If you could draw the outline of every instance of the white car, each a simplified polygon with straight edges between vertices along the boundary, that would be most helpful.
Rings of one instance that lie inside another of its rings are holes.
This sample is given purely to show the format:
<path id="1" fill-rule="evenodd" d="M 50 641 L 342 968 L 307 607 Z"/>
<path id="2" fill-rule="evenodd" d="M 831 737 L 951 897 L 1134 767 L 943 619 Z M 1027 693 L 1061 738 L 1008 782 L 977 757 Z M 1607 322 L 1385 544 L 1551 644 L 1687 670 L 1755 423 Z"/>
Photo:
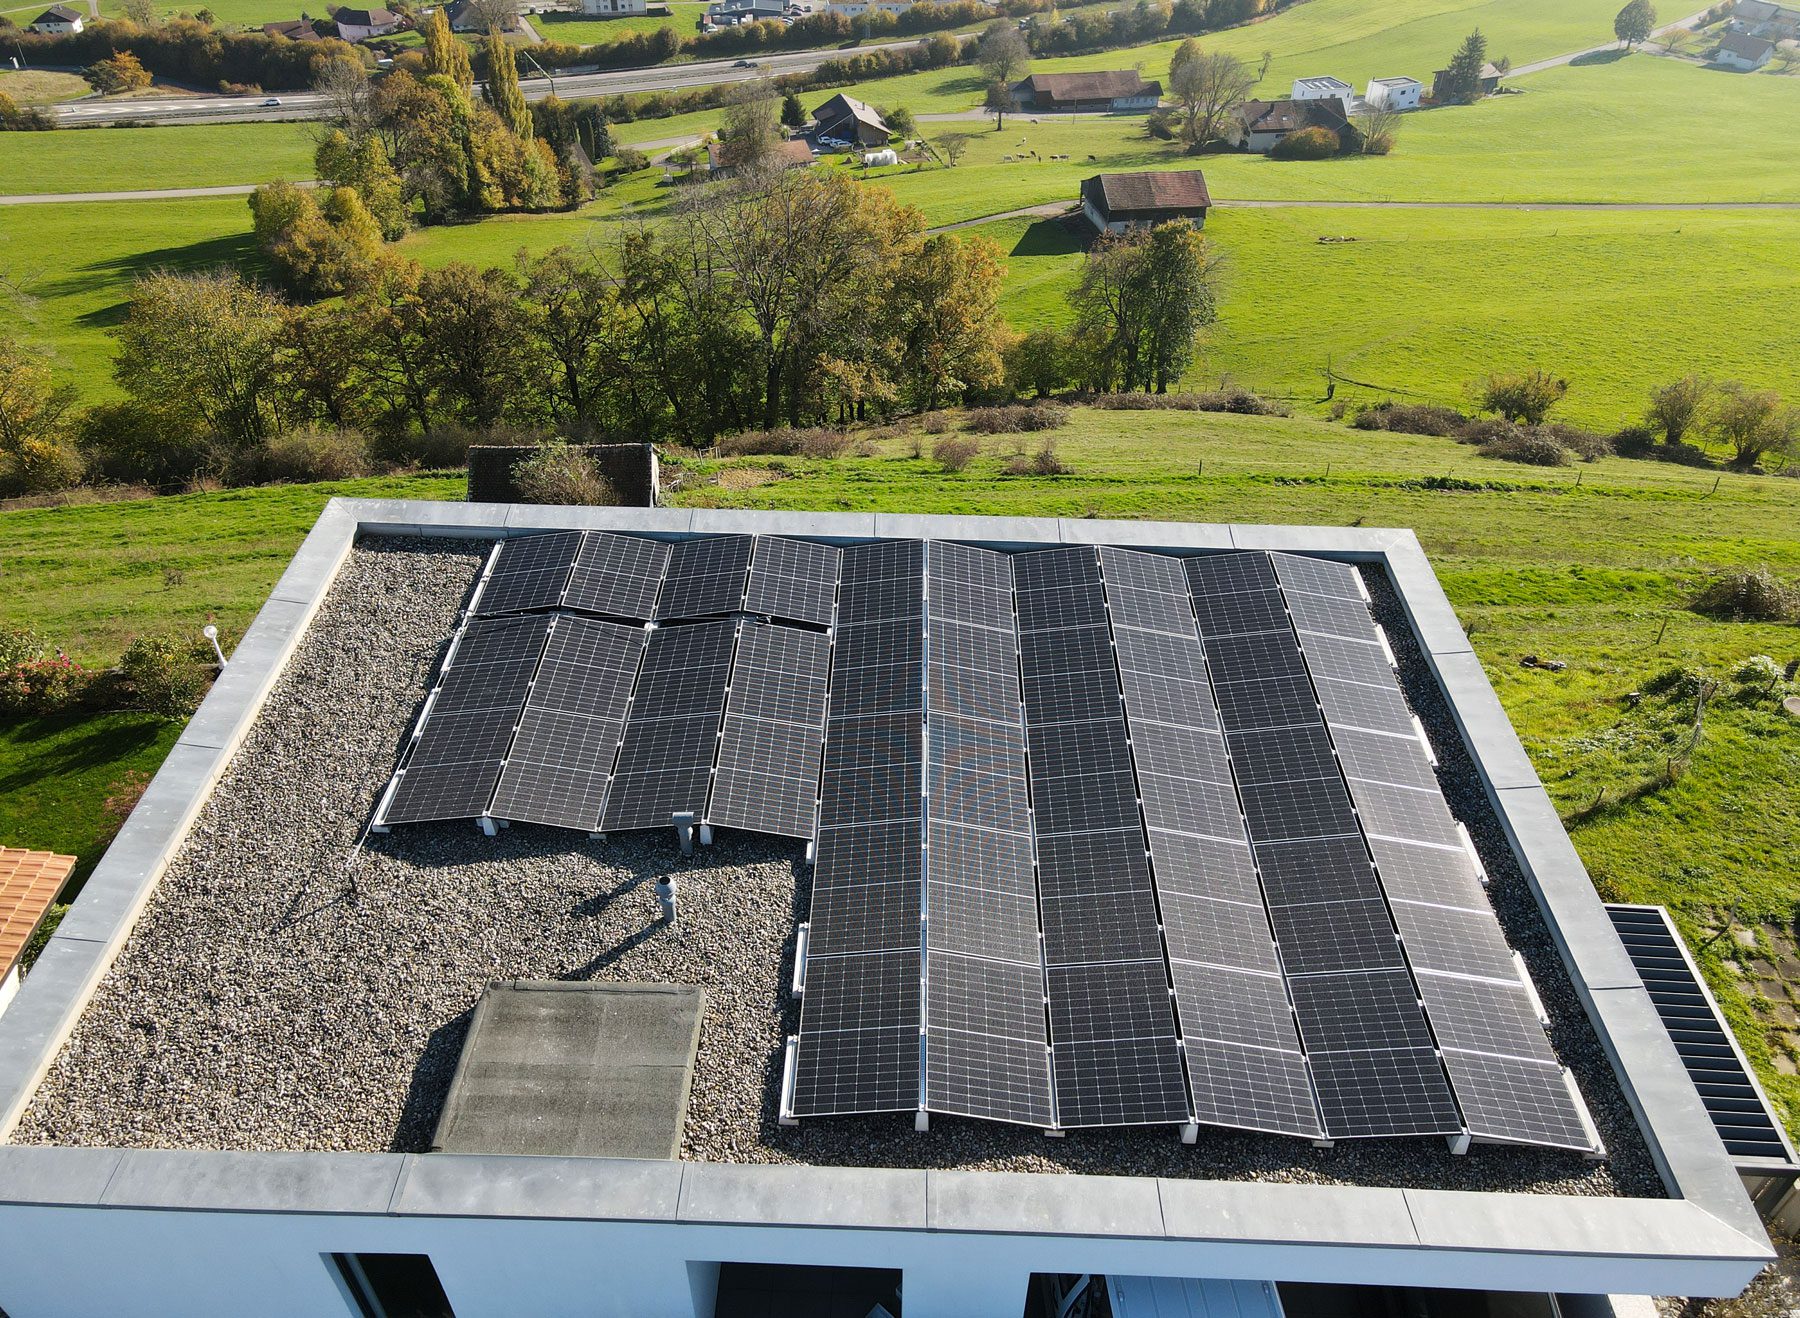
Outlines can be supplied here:
<path id="1" fill-rule="evenodd" d="M 262 102 L 262 107 L 269 108 L 280 107 L 282 103 L 280 99 L 275 97 L 269 97 Z"/>

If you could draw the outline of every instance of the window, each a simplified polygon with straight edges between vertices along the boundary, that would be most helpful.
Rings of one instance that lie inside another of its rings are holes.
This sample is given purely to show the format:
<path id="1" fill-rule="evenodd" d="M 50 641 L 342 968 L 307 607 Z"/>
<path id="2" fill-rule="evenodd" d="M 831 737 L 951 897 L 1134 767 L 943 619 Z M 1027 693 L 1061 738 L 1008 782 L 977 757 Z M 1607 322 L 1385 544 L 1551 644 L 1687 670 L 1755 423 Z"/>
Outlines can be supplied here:
<path id="1" fill-rule="evenodd" d="M 366 1253 L 362 1254 L 334 1254 L 329 1257 L 363 1318 L 456 1318 L 428 1255 Z"/>

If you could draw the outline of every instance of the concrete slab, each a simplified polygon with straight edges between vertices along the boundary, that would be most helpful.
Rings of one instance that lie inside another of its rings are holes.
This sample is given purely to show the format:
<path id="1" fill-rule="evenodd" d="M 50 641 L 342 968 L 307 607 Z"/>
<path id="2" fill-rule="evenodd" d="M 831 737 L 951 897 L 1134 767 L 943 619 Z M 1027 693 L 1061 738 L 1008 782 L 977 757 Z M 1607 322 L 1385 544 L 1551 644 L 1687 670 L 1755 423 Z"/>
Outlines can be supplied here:
<path id="1" fill-rule="evenodd" d="M 1052 518 L 1020 518 L 981 516 L 876 513 L 875 518 L 875 535 L 884 538 L 941 539 L 981 543 L 997 548 L 1023 548 L 1057 544 L 1060 538 L 1059 522 Z"/>
<path id="2" fill-rule="evenodd" d="M 232 651 L 207 696 L 177 740 L 177 744 L 220 749 L 232 748 L 254 721 L 263 699 L 297 642 L 314 610 L 297 601 L 271 600 L 266 603 L 247 632 Z"/>
<path id="3" fill-rule="evenodd" d="M 365 501 L 335 498 L 329 501 L 299 550 L 272 590 L 270 599 L 292 601 L 314 606 L 320 601 L 353 545 L 357 523 L 352 507 Z"/>
<path id="4" fill-rule="evenodd" d="M 108 1206 L 190 1209 L 230 1209 L 252 1202 L 264 1212 L 385 1214 L 404 1163 L 401 1155 L 303 1152 L 227 1153 L 187 1150 L 126 1150 L 101 1202 Z"/>
<path id="5" fill-rule="evenodd" d="M 1416 537 L 1408 532 L 1404 538 L 1387 548 L 1384 556 L 1386 569 L 1400 594 L 1402 607 L 1408 615 L 1423 647 L 1431 654 L 1445 654 L 1471 651 L 1471 644 L 1464 629 Z"/>
<path id="6" fill-rule="evenodd" d="M 420 535 L 427 536 L 464 535 L 480 537 L 497 535 L 505 523 L 506 512 L 512 505 L 483 502 L 357 499 L 345 501 L 359 525 L 359 533 L 366 535 Z"/>
<path id="7" fill-rule="evenodd" d="M 1570 1255 L 1601 1254 L 1650 1259 L 1671 1258 L 1695 1251 L 1745 1259 L 1773 1257 L 1765 1241 L 1760 1246 L 1706 1214 L 1698 1206 L 1680 1201 L 1633 1201 L 1587 1196 L 1532 1196 L 1528 1215 L 1508 1205 L 1507 1197 L 1460 1191 L 1410 1189 L 1403 1192 L 1422 1246 L 1478 1250 L 1542 1249 L 1547 1239 L 1557 1241 L 1559 1251 Z"/>
<path id="8" fill-rule="evenodd" d="M 695 1222 L 919 1230 L 927 1226 L 927 1178 L 939 1173 L 905 1170 L 775 1165 L 741 1165 L 685 1163 L 678 1220 Z"/>
<path id="9" fill-rule="evenodd" d="M 929 1219 L 932 1230 L 974 1230 L 1009 1233 L 1160 1238 L 1166 1233 L 1155 1180 L 1127 1177 L 1070 1177 L 943 1170 L 930 1173 Z"/>
<path id="10" fill-rule="evenodd" d="M 726 509 L 694 509 L 692 531 L 701 534 L 767 534 L 839 541 L 864 540 L 875 537 L 875 515 L 871 513 L 833 512 L 828 513 Z"/>
<path id="11" fill-rule="evenodd" d="M 672 1161 L 489 1156 L 436 1153 L 413 1157 L 390 1211 L 399 1213 L 428 1215 L 609 1220 L 674 1221 L 678 1210 L 684 1165 Z"/>
<path id="12" fill-rule="evenodd" d="M 0 1181 L 6 1202 L 49 1205 L 82 1206 L 98 1204 L 123 1157 L 123 1150 L 104 1148 L 64 1148 L 0 1145 Z"/>
<path id="13" fill-rule="evenodd" d="M 1233 547 L 1247 550 L 1272 550 L 1299 553 L 1308 553 L 1351 561 L 1366 561 L 1378 558 L 1390 548 L 1413 537 L 1412 531 L 1395 528 L 1380 528 L 1233 524 L 1230 528 Z"/>
<path id="14" fill-rule="evenodd" d="M 504 525 L 509 536 L 547 530 L 625 530 L 643 533 L 683 534 L 690 531 L 693 513 L 686 509 L 653 509 L 527 505 L 506 505 Z"/>
<path id="15" fill-rule="evenodd" d="M 75 1022 L 107 960 L 107 948 L 97 941 L 69 938 L 60 932 L 51 938 L 0 1020 L 0 1140 L 13 1130 L 41 1076 L 54 1059 L 58 1047 Z"/>
<path id="16" fill-rule="evenodd" d="M 1058 521 L 1059 537 L 1063 542 L 1078 544 L 1108 544 L 1146 550 L 1165 550 L 1181 552 L 1209 550 L 1222 551 L 1234 548 L 1230 526 L 1225 524 L 1156 522 L 1116 519 L 1065 518 Z"/>
<path id="17" fill-rule="evenodd" d="M 434 1138 L 434 1150 L 451 1153 L 617 1158 L 677 1158 L 700 1034 L 705 992 L 693 986 L 549 981 L 518 981 L 490 986 L 478 1003 Z"/>
<path id="18" fill-rule="evenodd" d="M 1269 1185 L 1241 1182 L 1201 1182 L 1165 1179 L 1158 1182 L 1165 1232 L 1170 1237 L 1210 1240 L 1262 1241 L 1301 1240 L 1322 1244 L 1414 1246 L 1418 1241 L 1402 1190 L 1343 1186 Z"/>
<path id="19" fill-rule="evenodd" d="M 1449 697 L 1454 716 L 1490 790 L 1518 787 L 1539 787 L 1539 779 L 1478 658 L 1471 651 L 1429 654 L 1429 661 Z"/>

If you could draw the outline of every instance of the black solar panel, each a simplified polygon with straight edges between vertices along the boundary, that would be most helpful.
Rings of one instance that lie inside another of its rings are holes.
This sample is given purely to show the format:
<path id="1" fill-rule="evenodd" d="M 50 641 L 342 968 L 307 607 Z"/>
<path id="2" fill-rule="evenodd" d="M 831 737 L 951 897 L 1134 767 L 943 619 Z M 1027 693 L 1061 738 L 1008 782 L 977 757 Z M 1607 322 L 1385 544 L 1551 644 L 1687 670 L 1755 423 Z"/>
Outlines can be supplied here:
<path id="1" fill-rule="evenodd" d="M 1517 968 L 1511 951 L 1490 911 L 1457 908 L 1393 899 L 1389 904 L 1410 962 L 1418 971 L 1437 971 L 1506 980 L 1516 977 Z"/>
<path id="2" fill-rule="evenodd" d="M 1299 1052 L 1243 1046 L 1189 1037 L 1183 1049 L 1198 1120 L 1209 1124 L 1315 1137 L 1323 1133 L 1306 1061 Z"/>
<path id="3" fill-rule="evenodd" d="M 735 612 L 742 609 L 753 542 L 750 536 L 729 535 L 680 541 L 673 546 L 656 605 L 656 618 L 663 620 L 701 619 Z"/>
<path id="4" fill-rule="evenodd" d="M 614 781 L 605 805 L 601 830 L 608 831 L 667 826 L 673 813 L 689 811 L 704 817 L 738 624 L 726 621 L 657 629 L 651 632 L 621 746 Z"/>
<path id="5" fill-rule="evenodd" d="M 1334 598 L 1295 591 L 1287 596 L 1294 626 L 1303 632 L 1366 642 L 1376 642 L 1376 627 L 1367 605 L 1359 600 Z"/>
<path id="6" fill-rule="evenodd" d="M 1364 598 L 1355 569 L 1348 564 L 1294 554 L 1272 553 L 1268 557 L 1286 593 L 1304 592 L 1360 602 Z"/>
<path id="7" fill-rule="evenodd" d="M 801 1117 L 916 1109 L 919 1101 L 920 1024 L 920 953 L 917 949 L 808 959 L 795 1073 L 794 1110 Z"/>
<path id="8" fill-rule="evenodd" d="M 1400 735 L 1411 735 L 1415 732 L 1411 712 L 1395 684 L 1380 686 L 1316 676 L 1314 683 L 1318 701 L 1329 723 Z"/>
<path id="9" fill-rule="evenodd" d="M 837 547 L 773 536 L 758 536 L 756 542 L 745 598 L 745 611 L 770 618 L 829 626 L 833 620 L 841 554 Z"/>
<path id="10" fill-rule="evenodd" d="M 582 539 L 581 532 L 557 532 L 512 538 L 503 542 L 476 603 L 476 612 L 485 615 L 513 613 L 554 607 L 559 604 Z"/>
<path id="11" fill-rule="evenodd" d="M 1309 669 L 1315 676 L 1337 680 L 1379 685 L 1391 680 L 1392 670 L 1385 650 L 1375 641 L 1354 640 L 1302 631 L 1299 635 Z"/>
<path id="12" fill-rule="evenodd" d="M 1468 1128 L 1476 1136 L 1588 1151 L 1594 1142 L 1585 1127 L 1562 1068 L 1555 1063 L 1489 1055 L 1445 1047 L 1441 1056 L 1454 1085 Z"/>
<path id="13" fill-rule="evenodd" d="M 745 622 L 739 637 L 720 746 L 709 819 L 718 824 L 790 837 L 813 836 L 825 718 L 829 644 L 826 634 L 766 623 Z"/>
<path id="14" fill-rule="evenodd" d="M 936 1110 L 1046 1126 L 1052 1123 L 1049 1059 L 1046 1043 L 1044 976 L 1039 962 L 1004 962 L 934 950 L 927 956 L 927 1103 Z"/>
<path id="15" fill-rule="evenodd" d="M 654 619 L 656 602 L 672 551 L 666 543 L 635 537 L 598 532 L 588 532 L 575 559 L 563 602 L 565 607 L 622 618 L 644 621 Z"/>
<path id="16" fill-rule="evenodd" d="M 1327 1135 L 1334 1138 L 1416 1135 L 1452 1135 L 1464 1128 L 1444 1076 L 1444 1066 L 1430 1047 L 1328 1053 L 1308 1050 L 1308 1062 L 1318 1095 Z"/>

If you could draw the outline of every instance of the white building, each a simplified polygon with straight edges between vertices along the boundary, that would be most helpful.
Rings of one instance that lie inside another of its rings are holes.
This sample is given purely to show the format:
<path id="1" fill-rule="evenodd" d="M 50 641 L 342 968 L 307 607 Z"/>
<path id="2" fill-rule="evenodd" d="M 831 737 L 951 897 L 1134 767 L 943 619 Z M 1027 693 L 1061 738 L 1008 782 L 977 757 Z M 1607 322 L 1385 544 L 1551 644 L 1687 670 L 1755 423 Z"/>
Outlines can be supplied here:
<path id="1" fill-rule="evenodd" d="M 1775 1256 L 1741 1176 L 1414 535 L 1399 529 L 331 500 L 0 1021 L 0 1304 L 15 1318 L 352 1318 L 358 1314 L 716 1318 L 827 1290 L 913 1318 L 1015 1318 L 1063 1277 L 1104 1278 L 1126 1313 L 1612 1316 L 1611 1295 L 1736 1295 Z M 547 1027 L 521 1050 L 478 1053 L 494 980 L 555 994 L 636 985 L 652 1028 L 658 991 L 692 1006 L 677 1068 L 655 1027 L 626 1047 Z M 577 1152 L 618 1135 L 613 1114 L 653 1125 L 674 1157 Z M 618 726 L 542 704 L 562 693 L 630 712 Z M 584 718 L 578 773 L 526 758 L 526 745 L 567 748 Z M 1305 725 L 1305 759 L 1284 731 L 1242 722 L 1274 711 Z M 1185 937 L 1244 959 L 1171 960 Z M 1170 1308 L 1137 1309 L 1146 1278 L 1163 1278 Z M 743 823 L 740 809 L 780 811 L 786 828 Z"/>
<path id="2" fill-rule="evenodd" d="M 641 16 L 649 11 L 648 0 L 580 0 L 580 8 L 582 13 L 589 15 L 608 17 Z"/>
<path id="3" fill-rule="evenodd" d="M 831 0 L 824 7 L 827 12 L 835 13 L 854 18 L 872 11 L 896 15 L 905 14 L 912 6 L 913 0 Z"/>
<path id="4" fill-rule="evenodd" d="M 1761 69 L 1770 61 L 1774 48 L 1773 43 L 1765 39 L 1747 36 L 1737 33 L 1728 33 L 1721 38 L 1713 57 L 1713 62 L 1723 67 L 1741 71 L 1753 71 Z"/>
<path id="5" fill-rule="evenodd" d="M 1419 108 L 1422 94 L 1422 83 L 1415 78 L 1400 76 L 1372 79 L 1368 84 L 1363 99 L 1370 107 L 1404 111 Z"/>
<path id="6" fill-rule="evenodd" d="M 1349 105 L 1355 98 L 1354 88 L 1349 84 L 1332 76 L 1300 77 L 1293 82 L 1291 99 L 1298 101 L 1337 98 Z"/>
<path id="7" fill-rule="evenodd" d="M 27 30 L 36 33 L 52 35 L 79 34 L 84 28 L 84 17 L 81 12 L 67 5 L 57 4 L 44 11 L 28 25 Z"/>

